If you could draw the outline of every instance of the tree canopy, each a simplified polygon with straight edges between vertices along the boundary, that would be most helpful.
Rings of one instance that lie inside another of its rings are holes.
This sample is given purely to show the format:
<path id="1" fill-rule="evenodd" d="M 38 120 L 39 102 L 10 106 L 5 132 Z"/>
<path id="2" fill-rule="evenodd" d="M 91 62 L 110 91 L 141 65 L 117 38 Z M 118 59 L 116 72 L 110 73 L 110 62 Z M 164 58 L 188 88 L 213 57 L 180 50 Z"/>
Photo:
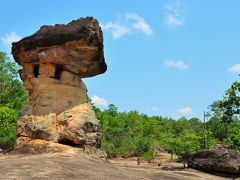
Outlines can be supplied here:
<path id="1" fill-rule="evenodd" d="M 97 117 L 101 121 L 103 132 L 102 149 L 106 151 L 109 157 L 123 157 L 140 156 L 147 160 L 153 159 L 155 151 L 159 149 L 163 149 L 170 153 L 178 155 L 180 158 L 184 156 L 192 154 L 204 148 L 204 129 L 203 122 L 196 118 L 189 119 L 181 118 L 177 120 L 156 116 L 150 117 L 144 114 L 141 114 L 136 111 L 124 112 L 118 112 L 116 106 L 111 104 L 106 110 L 102 111 L 98 108 L 94 107 Z M 213 147 L 216 143 L 212 133 L 209 129 L 208 131 L 207 138 L 208 147 Z"/>
<path id="2" fill-rule="evenodd" d="M 28 96 L 26 91 L 23 86 L 22 82 L 19 79 L 18 73 L 19 67 L 15 62 L 10 61 L 5 52 L 0 52 L 0 100 L 0 104 L 1 106 L 5 106 L 13 109 L 20 110 L 25 103 L 26 105 L 27 98 Z"/>
<path id="3" fill-rule="evenodd" d="M 240 82 L 237 81 L 233 83 L 230 88 L 226 90 L 222 100 L 219 100 L 215 102 L 211 105 L 211 109 L 214 113 L 216 115 L 220 116 L 222 122 L 226 124 L 229 124 L 235 120 L 233 119 L 237 117 L 236 116 L 240 117 Z"/>

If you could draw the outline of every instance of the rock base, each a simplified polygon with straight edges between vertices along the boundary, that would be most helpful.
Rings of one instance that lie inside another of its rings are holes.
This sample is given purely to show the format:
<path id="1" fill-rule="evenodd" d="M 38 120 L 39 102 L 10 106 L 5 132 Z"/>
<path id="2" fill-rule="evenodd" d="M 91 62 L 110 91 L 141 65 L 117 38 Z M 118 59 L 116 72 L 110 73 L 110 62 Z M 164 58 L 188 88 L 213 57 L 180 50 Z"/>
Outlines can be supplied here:
<path id="1" fill-rule="evenodd" d="M 100 147 L 102 135 L 101 131 L 101 127 L 90 104 L 89 103 L 85 103 L 78 106 L 74 107 L 59 114 L 53 113 L 45 115 L 27 115 L 26 110 L 24 115 L 20 116 L 17 123 L 17 133 L 18 137 L 27 137 L 31 139 L 39 139 L 56 142 L 57 143 L 64 144 L 72 146 L 80 146 L 88 145 L 96 147 Z"/>
<path id="2" fill-rule="evenodd" d="M 107 154 L 103 151 L 95 147 L 91 146 L 85 145 L 82 147 L 73 147 L 66 145 L 61 144 L 39 139 L 33 139 L 35 140 L 25 137 L 19 137 L 16 142 L 14 150 L 12 153 L 23 154 L 30 154 L 35 155 L 33 154 L 52 153 L 62 153 L 71 155 L 75 155 L 88 156 L 99 159 L 107 159 Z"/>

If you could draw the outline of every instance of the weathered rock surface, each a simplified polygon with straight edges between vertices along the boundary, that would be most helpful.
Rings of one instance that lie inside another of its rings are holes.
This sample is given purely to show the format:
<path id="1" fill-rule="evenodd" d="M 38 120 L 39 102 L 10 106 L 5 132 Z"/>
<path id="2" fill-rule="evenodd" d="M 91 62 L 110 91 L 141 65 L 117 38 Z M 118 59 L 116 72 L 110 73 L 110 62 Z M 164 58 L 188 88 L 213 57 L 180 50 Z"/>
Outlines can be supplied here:
<path id="1" fill-rule="evenodd" d="M 40 139 L 69 145 L 82 147 L 86 145 L 100 147 L 102 135 L 101 127 L 87 98 L 87 89 L 81 79 L 83 77 L 89 77 L 100 74 L 105 72 L 107 67 L 104 60 L 103 49 L 103 41 L 102 32 L 97 20 L 87 16 L 87 18 L 81 18 L 66 25 L 44 26 L 34 34 L 25 38 L 13 44 L 12 53 L 16 61 L 22 65 L 23 69 L 20 74 L 26 88 L 29 91 L 30 99 L 29 103 L 21 112 L 17 122 L 17 134 L 18 138 L 16 147 L 22 147 L 21 145 L 31 144 L 33 139 Z M 23 141 L 24 137 L 26 141 Z"/>
<path id="2" fill-rule="evenodd" d="M 91 105 L 89 103 L 85 103 L 74 107 L 59 114 L 53 111 L 48 113 L 44 111 L 44 106 L 39 105 L 40 109 L 39 113 L 36 109 L 36 114 L 31 112 L 31 105 L 29 105 L 21 112 L 22 114 L 19 118 L 17 122 L 17 133 L 18 137 L 30 137 L 33 139 L 42 139 L 69 145 L 78 146 L 89 145 L 99 147 L 101 143 L 102 134 L 101 131 L 101 127 L 97 119 L 96 119 L 94 111 L 91 109 Z M 39 114 L 42 110 L 43 114 Z"/>
<path id="3" fill-rule="evenodd" d="M 81 77 L 89 77 L 97 75 L 105 72 L 107 68 L 104 57 L 103 48 L 103 37 L 101 29 L 97 20 L 96 20 L 91 17 L 83 18 L 73 21 L 66 25 L 43 26 L 34 34 L 30 36 L 24 38 L 18 42 L 14 43 L 13 42 L 12 53 L 15 59 L 19 64 L 27 66 L 29 62 L 30 63 L 42 64 L 47 63 L 54 63 L 55 65 L 59 65 L 58 68 L 64 70 L 77 74 Z"/>
<path id="4" fill-rule="evenodd" d="M 53 180 L 100 180 L 142 180 L 213 180 L 225 180 L 236 179 L 234 176 L 214 175 L 209 174 L 188 168 L 189 169 L 176 168 L 183 165 L 181 164 L 171 164 L 172 169 L 164 170 L 163 168 L 159 168 L 156 164 L 141 163 L 141 165 L 137 165 L 136 160 L 124 159 L 113 159 L 108 161 L 96 157 L 96 152 L 92 153 L 88 151 L 61 145 L 60 149 L 65 149 L 64 151 L 55 153 L 33 154 L 20 154 L 0 155 L 0 179 L 7 180 L 33 180 L 37 179 L 46 180 L 50 179 Z"/>
<path id="5" fill-rule="evenodd" d="M 188 158 L 188 166 L 192 168 L 210 171 L 214 171 L 230 173 L 235 174 L 240 174 L 240 153 L 234 151 L 223 147 L 214 149 L 208 150 L 206 150 L 200 151 L 193 155 Z"/>

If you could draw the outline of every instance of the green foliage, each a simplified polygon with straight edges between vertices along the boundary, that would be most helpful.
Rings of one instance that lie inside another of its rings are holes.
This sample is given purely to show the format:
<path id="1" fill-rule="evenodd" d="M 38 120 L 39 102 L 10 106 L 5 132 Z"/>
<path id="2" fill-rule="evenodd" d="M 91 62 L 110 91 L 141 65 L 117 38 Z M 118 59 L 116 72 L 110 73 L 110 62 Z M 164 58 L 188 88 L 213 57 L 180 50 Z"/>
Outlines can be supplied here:
<path id="1" fill-rule="evenodd" d="M 226 128 L 227 126 L 223 123 L 222 122 L 220 118 L 216 115 L 214 115 L 214 116 L 210 118 L 210 120 L 206 123 L 207 127 L 207 129 L 211 131 L 213 135 L 213 137 L 215 137 L 219 142 L 220 140 L 220 142 L 224 140 L 224 137 L 225 139 L 227 135 Z"/>
<path id="2" fill-rule="evenodd" d="M 16 63 L 10 61 L 5 52 L 0 52 L 0 148 L 7 150 L 11 149 L 13 146 L 16 136 L 16 123 L 17 115 L 19 111 L 23 106 L 27 102 L 28 98 L 27 92 L 25 90 L 21 81 L 19 80 L 18 75 L 18 69 L 19 69 Z"/>
<path id="3" fill-rule="evenodd" d="M 143 114 L 139 114 L 137 111 L 123 112 L 118 112 L 116 106 L 111 104 L 104 112 L 94 106 L 97 117 L 101 122 L 103 131 L 102 149 L 106 151 L 109 157 L 124 157 L 139 156 L 144 158 L 145 160 L 150 161 L 154 156 L 156 149 L 162 148 L 170 153 L 178 155 L 180 159 L 184 156 L 192 154 L 204 148 L 205 142 L 204 125 L 198 118 L 193 118 L 188 120 L 185 118 L 181 118 L 177 120 L 155 116 L 151 117 Z M 208 131 L 206 136 L 208 147 L 213 147 L 216 143 L 216 142 L 210 131 Z"/>
<path id="4" fill-rule="evenodd" d="M 240 82 L 237 81 L 232 84 L 230 88 L 226 90 L 222 100 L 219 100 L 215 102 L 210 106 L 213 113 L 213 115 L 207 124 L 208 128 L 213 132 L 214 137 L 216 137 L 220 142 L 224 142 L 230 146 L 233 149 L 240 151 L 240 130 L 239 132 L 240 125 L 239 121 L 240 115 Z"/>
<path id="5" fill-rule="evenodd" d="M 19 80 L 18 75 L 18 70 L 19 68 L 15 62 L 11 62 L 7 56 L 5 52 L 0 52 L 0 101 L 0 105 L 5 106 L 6 106 L 13 109 L 20 110 L 24 104 L 26 104 L 28 97 L 26 91 L 23 86 L 22 82 Z"/>
<path id="6" fill-rule="evenodd" d="M 225 143 L 229 145 L 230 147 L 231 148 L 237 151 L 240 151 L 240 122 L 238 121 L 234 121 L 234 122 L 230 124 L 228 128 L 228 132 L 229 136 L 225 139 Z"/>
<path id="7" fill-rule="evenodd" d="M 239 116 L 240 114 L 240 82 L 236 81 L 237 82 L 234 82 L 230 88 L 226 90 L 225 95 L 222 100 L 219 100 L 215 102 L 211 105 L 211 110 L 216 114 L 220 115 L 222 123 L 229 124 L 234 121 L 233 120 L 235 116 Z"/>
<path id="8" fill-rule="evenodd" d="M 143 156 L 144 160 L 148 161 L 148 162 L 152 160 L 154 157 L 154 152 L 150 150 L 146 152 L 143 154 Z"/>
<path id="9" fill-rule="evenodd" d="M 118 115 L 117 114 L 117 108 L 114 104 L 110 104 L 108 107 L 108 108 L 105 112 L 112 116 Z"/>
<path id="10" fill-rule="evenodd" d="M 0 106 L 0 148 L 7 150 L 11 149 L 12 148 L 15 141 L 16 135 L 16 125 L 17 111 L 9 108 L 7 107 Z"/>
<path id="11" fill-rule="evenodd" d="M 177 150 L 176 154 L 180 156 L 180 157 L 185 156 L 187 156 L 195 153 L 199 150 L 204 148 L 205 147 L 201 146 L 201 141 L 202 137 L 196 133 L 194 132 L 184 131 L 178 138 L 178 143 Z"/>
<path id="12" fill-rule="evenodd" d="M 206 134 L 205 133 L 203 129 L 202 128 L 200 132 L 197 131 L 187 130 L 186 129 L 182 131 L 181 132 L 178 136 L 165 138 L 165 139 L 162 144 L 162 147 L 169 152 L 169 153 L 178 155 L 180 159 L 181 159 L 186 156 L 191 155 L 195 153 L 201 149 L 204 149 L 205 147 L 205 134 L 206 136 L 206 138 L 207 144 L 209 148 L 214 147 L 216 144 L 216 142 L 210 131 L 209 130 Z"/>

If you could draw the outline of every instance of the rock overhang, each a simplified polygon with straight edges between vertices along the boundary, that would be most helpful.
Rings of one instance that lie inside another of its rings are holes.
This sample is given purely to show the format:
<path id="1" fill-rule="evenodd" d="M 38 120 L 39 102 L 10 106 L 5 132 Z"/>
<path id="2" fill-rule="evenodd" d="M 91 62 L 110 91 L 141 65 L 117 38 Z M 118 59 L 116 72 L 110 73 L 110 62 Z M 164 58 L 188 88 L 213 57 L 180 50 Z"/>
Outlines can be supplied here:
<path id="1" fill-rule="evenodd" d="M 13 43 L 12 49 L 12 53 L 15 59 L 19 64 L 23 66 L 30 63 L 33 64 L 45 64 L 52 63 L 59 66 L 60 65 L 62 69 L 78 75 L 82 78 L 95 76 L 104 73 L 107 69 L 107 64 L 106 66 L 103 50 L 103 37 L 101 29 L 99 25 L 98 21 L 91 17 L 87 17 L 85 18 L 80 18 L 69 23 L 65 25 L 61 24 L 62 25 L 57 24 L 53 26 L 42 26 L 37 32 L 30 36 L 28 36 L 17 42 Z"/>

